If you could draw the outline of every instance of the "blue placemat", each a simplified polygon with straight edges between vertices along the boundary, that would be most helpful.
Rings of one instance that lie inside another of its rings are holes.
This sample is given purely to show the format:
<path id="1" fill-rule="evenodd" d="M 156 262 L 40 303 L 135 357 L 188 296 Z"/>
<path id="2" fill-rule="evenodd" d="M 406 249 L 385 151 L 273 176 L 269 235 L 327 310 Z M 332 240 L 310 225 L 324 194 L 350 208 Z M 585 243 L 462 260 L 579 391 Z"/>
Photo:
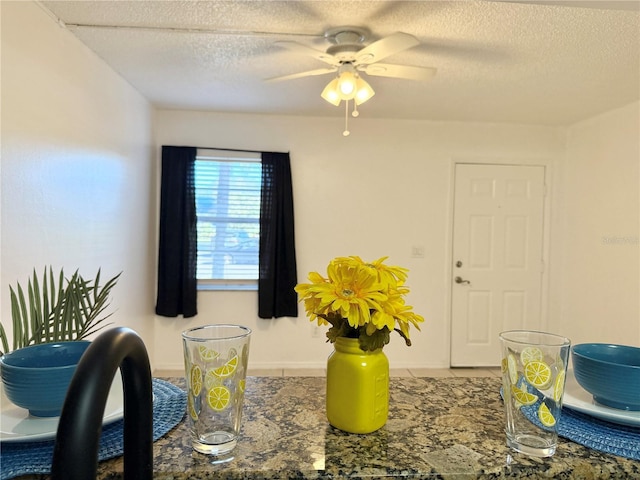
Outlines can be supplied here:
<path id="1" fill-rule="evenodd" d="M 599 419 L 566 407 L 562 408 L 562 413 L 558 426 L 558 435 L 569 440 L 595 450 L 635 460 L 640 460 L 640 428 L 618 424 Z M 539 402 L 531 406 L 521 406 L 521 410 L 527 419 L 536 425 L 541 426 L 537 413 Z M 502 387 L 500 393 L 502 397 Z"/>
<path id="2" fill-rule="evenodd" d="M 574 442 L 595 450 L 636 460 L 640 460 L 640 428 L 613 423 L 590 416 L 563 406 L 558 428 L 558 435 Z M 534 423 L 538 423 L 537 411 L 529 407 L 521 407 L 526 417 Z"/>
<path id="3" fill-rule="evenodd" d="M 49 441 L 9 443 L 4 442 L 0 444 L 0 480 L 7 480 L 21 475 L 32 474 L 49 474 L 51 470 L 51 463 L 53 455 L 54 440 Z M 154 397 L 153 410 L 153 441 L 157 440 L 177 425 L 182 419 L 186 410 L 186 393 L 173 384 L 154 378 L 152 384 Z M 103 427 L 98 456 L 99 461 L 123 455 L 123 420 L 119 420 Z"/>
<path id="4" fill-rule="evenodd" d="M 564 407 L 560 422 L 560 435 L 584 446 L 636 460 L 640 460 L 640 428 L 616 424 L 595 418 Z"/>

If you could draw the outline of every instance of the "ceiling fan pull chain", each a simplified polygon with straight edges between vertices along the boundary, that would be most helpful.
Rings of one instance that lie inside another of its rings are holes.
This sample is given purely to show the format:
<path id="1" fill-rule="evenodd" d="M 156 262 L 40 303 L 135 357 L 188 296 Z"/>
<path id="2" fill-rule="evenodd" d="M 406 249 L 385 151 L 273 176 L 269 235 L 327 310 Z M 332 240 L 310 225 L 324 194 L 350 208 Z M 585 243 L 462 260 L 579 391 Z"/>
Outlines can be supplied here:
<path id="1" fill-rule="evenodd" d="M 343 132 L 343 136 L 349 136 L 350 132 L 348 129 L 348 112 L 349 100 L 345 100 L 345 129 Z"/>
<path id="2" fill-rule="evenodd" d="M 352 114 L 353 117 L 355 118 L 359 116 L 359 111 L 357 109 L 357 102 L 354 101 L 354 108 Z"/>

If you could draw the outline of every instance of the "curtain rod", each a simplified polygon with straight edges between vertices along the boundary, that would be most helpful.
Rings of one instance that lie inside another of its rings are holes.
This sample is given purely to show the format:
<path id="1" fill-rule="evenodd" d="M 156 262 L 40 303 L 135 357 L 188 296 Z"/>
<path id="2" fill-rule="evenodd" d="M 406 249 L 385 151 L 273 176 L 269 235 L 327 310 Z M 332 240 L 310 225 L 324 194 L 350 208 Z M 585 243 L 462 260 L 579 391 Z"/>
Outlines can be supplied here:
<path id="1" fill-rule="evenodd" d="M 263 151 L 243 149 L 223 148 L 215 147 L 205 147 L 197 146 L 193 148 L 204 150 L 211 150 L 228 151 L 235 152 L 258 153 L 280 153 L 282 154 L 287 153 L 291 153 L 289 152 L 264 151 Z"/>

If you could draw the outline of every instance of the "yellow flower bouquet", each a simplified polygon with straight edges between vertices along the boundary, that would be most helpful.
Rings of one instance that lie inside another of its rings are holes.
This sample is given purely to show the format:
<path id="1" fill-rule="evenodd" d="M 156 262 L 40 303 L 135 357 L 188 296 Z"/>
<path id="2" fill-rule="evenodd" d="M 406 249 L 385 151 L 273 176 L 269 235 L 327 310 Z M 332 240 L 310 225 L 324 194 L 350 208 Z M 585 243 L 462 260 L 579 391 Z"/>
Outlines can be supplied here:
<path id="1" fill-rule="evenodd" d="M 316 272 L 311 272 L 308 277 L 311 283 L 301 283 L 294 288 L 304 302 L 305 310 L 311 321 L 317 321 L 318 325 L 331 325 L 327 333 L 327 341 L 334 343 L 338 337 L 358 338 L 361 351 L 373 351 L 389 343 L 391 331 L 395 330 L 404 338 L 407 346 L 411 345 L 409 334 L 410 324 L 420 331 L 419 324 L 425 319 L 414 312 L 412 307 L 405 304 L 404 296 L 410 292 L 404 284 L 407 278 L 408 269 L 396 266 L 388 266 L 383 262 L 389 257 L 383 257 L 371 263 L 364 262 L 359 256 L 336 257 L 328 265 L 326 278 Z"/>

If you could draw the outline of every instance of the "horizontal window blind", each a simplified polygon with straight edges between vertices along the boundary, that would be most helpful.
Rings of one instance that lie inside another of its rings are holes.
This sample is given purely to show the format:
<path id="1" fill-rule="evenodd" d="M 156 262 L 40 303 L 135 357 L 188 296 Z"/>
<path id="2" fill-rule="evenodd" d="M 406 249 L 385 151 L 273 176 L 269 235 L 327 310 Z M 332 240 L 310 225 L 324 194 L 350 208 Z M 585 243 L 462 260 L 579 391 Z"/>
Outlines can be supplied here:
<path id="1" fill-rule="evenodd" d="M 262 168 L 259 158 L 226 158 L 197 156 L 195 164 L 196 201 L 198 244 L 197 259 L 197 280 L 258 280 L 259 243 L 260 230 L 259 225 Z"/>

